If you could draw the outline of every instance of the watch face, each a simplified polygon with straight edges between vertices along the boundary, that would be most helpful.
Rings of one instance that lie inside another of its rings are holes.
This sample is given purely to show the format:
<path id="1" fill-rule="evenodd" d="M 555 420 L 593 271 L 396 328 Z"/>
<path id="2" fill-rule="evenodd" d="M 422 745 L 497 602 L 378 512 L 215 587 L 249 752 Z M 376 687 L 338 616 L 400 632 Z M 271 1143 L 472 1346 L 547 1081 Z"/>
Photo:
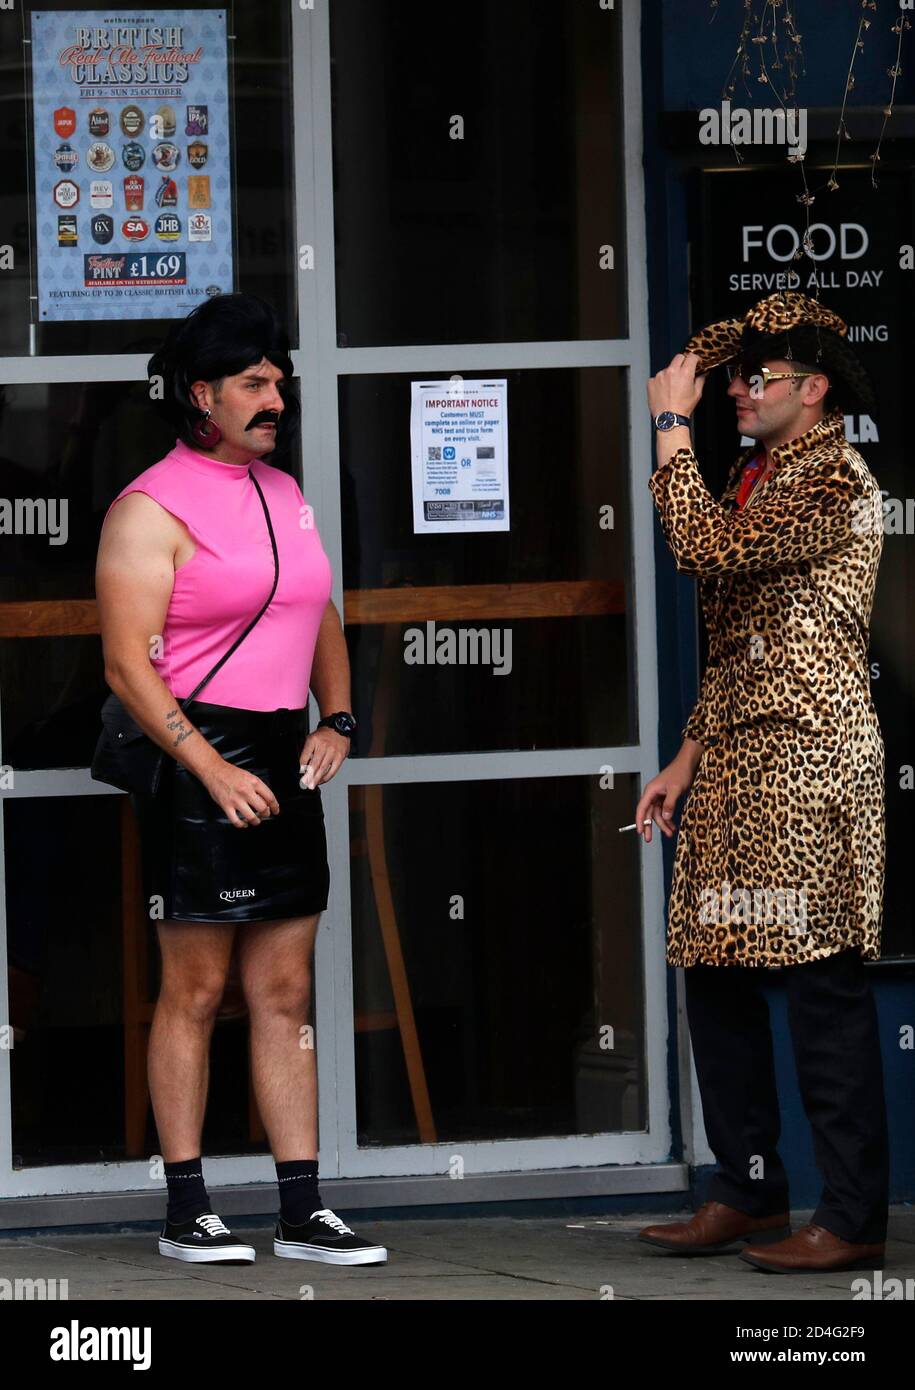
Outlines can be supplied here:
<path id="1" fill-rule="evenodd" d="M 356 727 L 354 718 L 347 714 L 340 714 L 334 718 L 334 724 L 338 731 L 343 734 L 351 734 Z"/>
<path id="2" fill-rule="evenodd" d="M 670 411 L 664 411 L 657 416 L 655 422 L 657 428 L 663 431 L 670 430 L 676 423 L 676 417 L 674 413 Z"/>

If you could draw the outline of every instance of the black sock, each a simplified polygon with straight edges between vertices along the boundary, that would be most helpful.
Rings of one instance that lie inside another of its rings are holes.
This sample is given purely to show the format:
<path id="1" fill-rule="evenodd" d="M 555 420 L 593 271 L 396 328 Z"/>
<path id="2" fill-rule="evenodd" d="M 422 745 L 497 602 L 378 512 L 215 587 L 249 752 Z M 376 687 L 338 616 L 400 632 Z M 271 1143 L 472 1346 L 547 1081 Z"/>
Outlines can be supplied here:
<path id="1" fill-rule="evenodd" d="M 174 1223 L 182 1223 L 211 1210 L 210 1202 L 202 1174 L 202 1157 L 164 1164 L 168 1193 L 167 1221 Z"/>
<path id="2" fill-rule="evenodd" d="M 314 1211 L 324 1208 L 318 1189 L 318 1160 L 296 1160 L 275 1163 L 280 1196 L 281 1218 L 291 1224 L 298 1225 L 305 1223 Z"/>

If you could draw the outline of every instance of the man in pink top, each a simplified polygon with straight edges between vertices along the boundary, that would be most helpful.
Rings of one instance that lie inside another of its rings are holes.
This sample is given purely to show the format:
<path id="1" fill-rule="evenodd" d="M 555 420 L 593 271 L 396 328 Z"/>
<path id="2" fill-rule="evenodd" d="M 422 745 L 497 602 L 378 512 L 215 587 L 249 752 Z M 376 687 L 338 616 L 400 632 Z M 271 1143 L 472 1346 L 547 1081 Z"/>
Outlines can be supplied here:
<path id="1" fill-rule="evenodd" d="M 332 574 L 309 508 L 293 478 L 270 463 L 298 418 L 287 339 L 271 306 L 250 295 L 225 295 L 208 300 L 175 327 L 149 364 L 151 392 L 179 433 L 174 449 L 123 489 L 108 510 L 99 546 L 96 586 L 108 684 L 134 720 L 169 755 L 156 797 L 133 797 L 140 824 L 146 903 L 159 904 L 162 983 L 150 1035 L 147 1075 L 168 1185 L 168 1209 L 159 1253 L 185 1261 L 252 1261 L 256 1254 L 214 1215 L 203 1180 L 201 1150 L 210 1040 L 235 945 L 250 1019 L 252 1080 L 277 1169 L 281 1207 L 274 1240 L 276 1255 L 342 1264 L 384 1262 L 386 1250 L 359 1238 L 322 1203 L 318 1189 L 315 1050 L 301 1044 L 309 1035 L 311 960 L 320 912 L 326 904 L 328 877 L 320 789 L 343 765 L 353 730 L 348 656 L 339 615 L 330 597 Z M 307 734 L 308 689 L 314 692 L 323 719 Z M 205 694 L 185 711 L 180 704 L 206 676 Z"/>

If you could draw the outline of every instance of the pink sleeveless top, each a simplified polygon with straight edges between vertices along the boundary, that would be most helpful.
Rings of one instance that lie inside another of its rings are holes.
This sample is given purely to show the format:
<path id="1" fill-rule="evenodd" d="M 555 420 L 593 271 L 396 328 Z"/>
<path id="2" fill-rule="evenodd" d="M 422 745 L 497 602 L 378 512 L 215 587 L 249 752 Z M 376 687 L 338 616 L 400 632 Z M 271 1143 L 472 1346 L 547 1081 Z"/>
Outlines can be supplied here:
<path id="1" fill-rule="evenodd" d="M 332 590 L 331 569 L 311 514 L 295 479 L 257 458 L 241 465 L 227 464 L 177 441 L 170 453 L 139 475 L 116 496 L 109 509 L 130 492 L 144 492 L 185 524 L 197 547 L 193 556 L 176 570 L 162 637 L 162 655 L 151 655 L 151 663 L 173 695 L 186 698 L 262 607 L 272 589 L 274 574 L 273 552 L 264 511 L 250 474 L 257 478 L 270 512 L 279 558 L 279 581 L 270 606 L 247 637 L 199 694 L 200 701 L 251 710 L 298 709 L 307 705 L 312 664 L 319 626 Z"/>

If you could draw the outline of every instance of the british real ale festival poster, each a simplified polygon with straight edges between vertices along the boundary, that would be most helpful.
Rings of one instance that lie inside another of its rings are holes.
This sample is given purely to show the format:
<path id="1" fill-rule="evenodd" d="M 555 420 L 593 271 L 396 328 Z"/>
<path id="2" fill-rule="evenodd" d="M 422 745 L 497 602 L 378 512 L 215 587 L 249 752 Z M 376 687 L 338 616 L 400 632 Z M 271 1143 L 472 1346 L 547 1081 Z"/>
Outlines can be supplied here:
<path id="1" fill-rule="evenodd" d="M 38 319 L 42 321 L 123 318 L 182 318 L 206 296 L 233 290 L 233 212 L 225 10 L 174 9 L 158 11 L 32 11 L 30 32 Z"/>

